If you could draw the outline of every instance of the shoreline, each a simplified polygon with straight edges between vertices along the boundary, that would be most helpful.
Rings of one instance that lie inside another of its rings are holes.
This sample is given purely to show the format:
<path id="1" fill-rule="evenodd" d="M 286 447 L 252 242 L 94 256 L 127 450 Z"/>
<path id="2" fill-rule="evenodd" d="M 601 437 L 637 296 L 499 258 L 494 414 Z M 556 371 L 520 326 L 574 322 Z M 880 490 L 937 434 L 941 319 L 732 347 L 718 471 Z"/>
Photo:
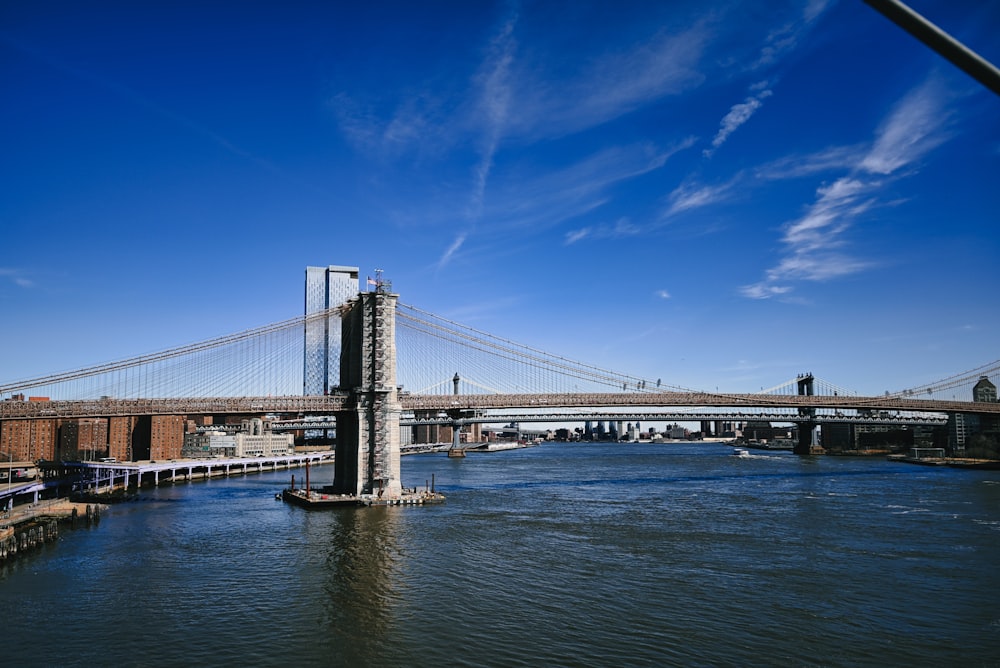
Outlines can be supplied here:
<path id="1" fill-rule="evenodd" d="M 20 555 L 25 554 L 45 544 L 59 540 L 59 525 L 69 522 L 71 528 L 75 528 L 81 519 L 88 525 L 99 523 L 101 511 L 107 507 L 99 504 L 86 504 L 74 502 L 64 498 L 48 500 L 22 506 L 18 509 L 9 513 L 6 525 L 0 528 L 0 564 L 4 564 Z"/>
<path id="2" fill-rule="evenodd" d="M 60 498 L 43 500 L 36 503 L 24 504 L 15 507 L 5 519 L 3 528 L 0 530 L 16 528 L 20 525 L 43 518 L 52 518 L 62 520 L 80 517 L 97 516 L 103 510 L 107 509 L 107 504 L 77 502 L 64 497 Z"/>

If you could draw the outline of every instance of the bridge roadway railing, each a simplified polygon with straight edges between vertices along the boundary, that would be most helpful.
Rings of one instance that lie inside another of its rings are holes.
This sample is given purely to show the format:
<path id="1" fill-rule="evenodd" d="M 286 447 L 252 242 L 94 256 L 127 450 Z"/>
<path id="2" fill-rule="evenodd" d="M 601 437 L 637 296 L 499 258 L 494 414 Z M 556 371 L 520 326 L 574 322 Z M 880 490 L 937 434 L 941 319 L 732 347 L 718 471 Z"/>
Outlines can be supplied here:
<path id="1" fill-rule="evenodd" d="M 613 393 L 519 394 L 431 395 L 403 395 L 400 400 L 404 410 L 444 410 L 559 408 L 632 407 L 666 407 L 683 406 L 729 408 L 804 408 L 854 410 L 887 410 L 923 412 L 955 412 L 989 414 L 1000 414 L 1000 403 L 986 403 L 951 400 L 849 396 L 738 394 L 687 392 L 647 392 L 643 393 Z"/>
<path id="2" fill-rule="evenodd" d="M 0 419 L 92 417 L 107 417 L 149 415 L 225 414 L 302 413 L 329 414 L 343 409 L 346 402 L 346 392 L 325 396 L 236 397 L 204 398 L 126 399 L 110 399 L 75 401 L 0 401 Z"/>
<path id="3" fill-rule="evenodd" d="M 650 407 L 708 407 L 741 409 L 796 408 L 855 410 L 885 410 L 950 413 L 1000 414 L 1000 403 L 904 398 L 843 396 L 742 394 L 687 392 L 658 392 L 622 393 L 414 395 L 401 394 L 400 403 L 403 411 L 499 409 Z M 338 392 L 327 396 L 300 396 L 138 399 L 110 399 L 75 401 L 0 401 L 0 419 L 100 417 L 147 415 L 228 414 L 331 414 L 347 408 L 347 392 Z"/>
<path id="4" fill-rule="evenodd" d="M 538 422 L 551 423 L 574 423 L 607 421 L 630 422 L 664 422 L 737 421 L 741 422 L 760 421 L 783 423 L 812 422 L 817 423 L 841 423 L 893 425 L 942 425 L 947 423 L 947 417 L 942 415 L 923 415 L 901 414 L 879 411 L 866 415 L 820 414 L 800 416 L 794 413 L 742 412 L 630 412 L 556 413 L 549 410 L 536 413 L 472 413 L 455 419 L 443 413 L 430 417 L 403 417 L 400 421 L 400 426 L 485 424 Z"/>

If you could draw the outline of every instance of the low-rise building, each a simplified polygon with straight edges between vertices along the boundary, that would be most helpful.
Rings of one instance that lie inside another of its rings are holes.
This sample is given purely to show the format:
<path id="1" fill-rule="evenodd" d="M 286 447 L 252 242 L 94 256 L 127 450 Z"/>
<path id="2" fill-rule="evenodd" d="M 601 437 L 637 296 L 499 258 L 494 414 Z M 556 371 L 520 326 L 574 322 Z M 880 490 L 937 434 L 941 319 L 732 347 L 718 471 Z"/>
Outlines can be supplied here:
<path id="1" fill-rule="evenodd" d="M 183 457 L 199 459 L 245 457 L 268 457 L 294 454 L 294 438 L 292 434 L 280 434 L 270 431 L 268 423 L 257 418 L 242 421 L 240 432 L 231 435 L 219 429 L 202 433 L 186 434 L 184 440 Z"/>
<path id="2" fill-rule="evenodd" d="M 290 434 L 281 434 L 268 431 L 258 434 L 238 433 L 234 435 L 236 457 L 268 457 L 294 454 L 294 437 Z"/>
<path id="3" fill-rule="evenodd" d="M 949 416 L 949 448 L 956 454 L 977 457 L 993 458 L 1000 457 L 1000 418 L 989 414 L 961 413 L 954 413 Z M 996 385 L 986 376 L 981 376 L 973 389 L 973 403 L 997 403 L 998 397 Z"/>
<path id="4" fill-rule="evenodd" d="M 235 435 L 220 431 L 210 431 L 201 433 L 185 434 L 181 457 L 193 459 L 205 459 L 228 458 L 236 457 L 236 444 Z"/>

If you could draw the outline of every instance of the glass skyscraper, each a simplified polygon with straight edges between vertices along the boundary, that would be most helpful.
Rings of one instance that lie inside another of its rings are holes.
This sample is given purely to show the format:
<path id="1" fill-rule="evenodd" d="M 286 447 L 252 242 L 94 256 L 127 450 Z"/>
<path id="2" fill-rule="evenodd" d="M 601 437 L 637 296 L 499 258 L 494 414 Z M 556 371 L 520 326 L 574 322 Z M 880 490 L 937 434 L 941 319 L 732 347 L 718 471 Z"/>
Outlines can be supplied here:
<path id="1" fill-rule="evenodd" d="M 341 349 L 341 324 L 339 315 L 331 314 L 325 317 L 307 320 L 305 324 L 304 369 L 304 385 L 303 390 L 305 395 L 324 395 L 339 384 L 339 364 Z M 306 267 L 305 298 L 305 316 L 342 305 L 359 293 L 359 268 L 343 266 Z"/>

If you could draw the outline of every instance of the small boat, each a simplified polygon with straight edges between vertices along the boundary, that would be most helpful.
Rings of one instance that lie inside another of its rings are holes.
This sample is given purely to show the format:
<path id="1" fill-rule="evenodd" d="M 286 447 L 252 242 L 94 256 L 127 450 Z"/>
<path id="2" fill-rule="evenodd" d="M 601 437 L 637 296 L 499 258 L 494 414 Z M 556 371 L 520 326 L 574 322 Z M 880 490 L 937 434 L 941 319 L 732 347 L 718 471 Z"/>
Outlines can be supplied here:
<path id="1" fill-rule="evenodd" d="M 751 457 L 750 452 L 745 448 L 739 447 L 735 447 L 732 452 L 732 456 L 741 457 Z"/>

